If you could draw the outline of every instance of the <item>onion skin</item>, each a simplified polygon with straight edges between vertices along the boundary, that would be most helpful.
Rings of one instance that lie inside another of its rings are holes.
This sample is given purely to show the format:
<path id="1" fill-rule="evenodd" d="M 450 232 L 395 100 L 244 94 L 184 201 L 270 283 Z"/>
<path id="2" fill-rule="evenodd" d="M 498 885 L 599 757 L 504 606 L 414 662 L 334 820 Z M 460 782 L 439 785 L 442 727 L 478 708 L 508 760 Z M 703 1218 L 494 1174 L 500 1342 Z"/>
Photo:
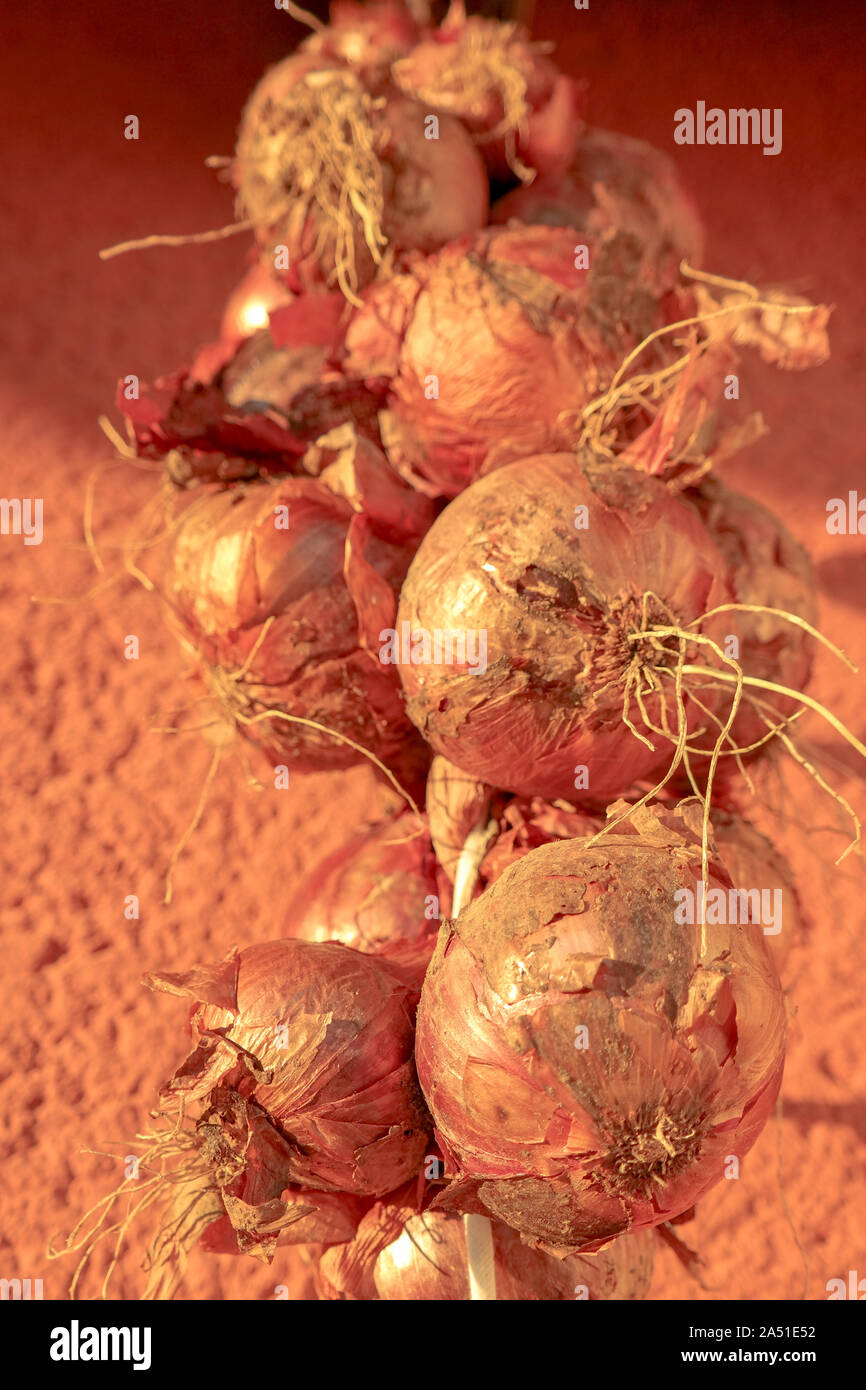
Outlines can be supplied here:
<path id="1" fill-rule="evenodd" d="M 337 941 L 356 950 L 415 967 L 419 987 L 435 946 L 440 922 L 440 887 L 435 859 L 424 819 L 409 812 L 384 825 L 356 836 L 320 864 L 300 885 L 286 912 L 284 935 L 313 942 Z"/>
<path id="2" fill-rule="evenodd" d="M 181 488 L 208 481 L 235 482 L 266 474 L 299 472 L 301 457 L 316 439 L 342 424 L 351 424 L 360 435 L 378 440 L 378 398 L 356 380 L 348 380 L 333 361 L 341 331 L 339 317 L 346 306 L 342 296 L 322 294 L 291 298 L 270 310 L 268 327 L 241 339 L 223 336 L 199 350 L 190 367 L 143 385 L 138 400 L 126 400 L 123 381 L 118 387 L 118 405 L 129 422 L 140 458 L 166 459 L 169 476 Z"/>
<path id="3" fill-rule="evenodd" d="M 660 291 L 672 284 L 682 259 L 699 266 L 703 260 L 704 232 L 696 206 L 681 183 L 674 162 L 650 144 L 611 131 L 591 129 L 584 132 L 570 168 L 566 172 L 534 181 L 530 186 L 514 190 L 495 202 L 491 210 L 491 223 L 501 225 L 515 219 L 523 223 L 572 228 L 595 239 L 612 230 L 624 230 L 638 237 L 645 249 L 644 263 L 657 277 L 656 286 Z"/>
<path id="4" fill-rule="evenodd" d="M 397 621 L 427 631 L 452 628 L 459 613 L 461 628 L 487 632 L 487 670 L 483 673 L 446 664 L 400 665 L 410 717 L 433 748 L 475 778 L 515 792 L 569 800 L 575 797 L 575 767 L 587 767 L 589 783 L 580 800 L 605 803 L 671 763 L 673 745 L 658 739 L 655 751 L 638 741 L 623 722 L 623 676 L 634 649 L 626 635 L 640 626 L 640 596 L 647 590 L 657 595 L 686 623 L 729 597 L 723 560 L 694 511 L 654 479 L 623 466 L 582 463 L 573 455 L 547 455 L 509 464 L 475 484 L 449 505 L 424 538 L 403 585 Z M 574 507 L 589 507 L 589 528 L 574 528 Z"/>
<path id="5" fill-rule="evenodd" d="M 502 1219 L 541 1247 L 557 1251 L 595 1251 L 614 1235 L 657 1225 L 687 1210 L 722 1177 L 727 1155 L 742 1156 L 753 1144 L 773 1107 L 784 1064 L 785 1011 L 783 993 L 759 928 L 707 924 L 705 947 L 701 928 L 674 923 L 675 890 L 697 891 L 701 873 L 699 841 L 664 812 L 645 813 L 641 832 L 611 833 L 594 846 L 572 841 L 541 846 L 512 866 L 452 924 L 453 935 L 438 950 L 424 983 L 416 1043 L 419 1076 L 435 1121 L 438 1140 L 461 1174 L 437 1203 Z M 730 887 L 724 868 L 713 862 L 709 887 Z M 588 1029 L 583 1049 L 574 1041 L 580 1025 Z"/>
<path id="6" fill-rule="evenodd" d="M 393 623 L 397 595 L 412 549 L 378 538 L 371 522 L 316 479 L 289 478 L 273 486 L 212 492 L 198 500 L 177 529 L 162 589 L 166 599 L 216 691 L 245 736 L 261 747 L 273 762 L 286 763 L 301 771 L 348 767 L 362 760 L 360 752 L 323 732 L 270 716 L 253 725 L 243 722 L 268 709 L 316 721 L 387 761 L 404 752 L 409 729 L 395 668 L 382 665 L 377 658 L 379 628 Z M 274 508 L 289 507 L 289 530 L 276 529 Z"/>
<path id="7" fill-rule="evenodd" d="M 227 1143 L 239 1131 L 243 1140 L 232 1165 L 219 1150 L 217 1175 L 225 1195 L 257 1208 L 280 1197 L 283 1190 L 298 1185 L 318 1192 L 376 1196 L 393 1190 L 417 1173 L 428 1145 L 429 1127 L 412 1060 L 415 993 L 388 963 L 335 944 L 285 940 L 253 946 L 217 964 L 177 975 L 162 973 L 145 977 L 149 987 L 202 1000 L 191 1021 L 196 1048 L 160 1092 L 164 1108 L 199 1103 L 212 1128 L 218 1119 Z M 254 1170 L 251 1159 L 261 1152 L 267 1160 Z M 316 1239 L 305 1226 L 304 1240 Z"/>
<path id="8" fill-rule="evenodd" d="M 373 290 L 346 330 L 343 369 L 375 390 L 383 382 L 386 389 L 381 425 L 387 454 L 399 472 L 430 495 L 454 497 L 486 469 L 514 458 L 571 446 L 581 410 L 605 389 L 625 354 L 665 320 L 682 316 L 683 304 L 659 300 L 643 278 L 638 240 L 623 235 L 589 248 L 589 269 L 575 264 L 575 233 L 569 228 L 516 226 L 489 229 L 470 240 L 456 242 L 436 256 Z"/>
<path id="9" fill-rule="evenodd" d="M 461 1217 L 434 1210 L 418 1213 L 377 1202 L 364 1217 L 350 1246 L 332 1246 L 319 1260 L 316 1282 L 319 1298 L 373 1301 L 469 1301 L 470 1295 L 464 1226 Z M 619 1238 L 597 1254 L 556 1258 L 525 1245 L 516 1232 L 500 1222 L 492 1222 L 497 1299 L 503 1301 L 560 1301 L 576 1299 L 619 1301 L 642 1299 L 649 1292 L 653 1267 L 653 1241 L 646 1232 Z"/>

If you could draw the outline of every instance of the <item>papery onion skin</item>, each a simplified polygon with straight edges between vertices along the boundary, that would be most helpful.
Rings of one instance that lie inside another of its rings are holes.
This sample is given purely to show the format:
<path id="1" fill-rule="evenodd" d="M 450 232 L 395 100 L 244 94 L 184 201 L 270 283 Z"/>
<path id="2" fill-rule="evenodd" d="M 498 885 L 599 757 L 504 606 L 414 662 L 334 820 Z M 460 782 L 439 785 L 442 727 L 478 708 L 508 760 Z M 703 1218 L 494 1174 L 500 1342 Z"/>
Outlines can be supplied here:
<path id="1" fill-rule="evenodd" d="M 687 304 L 678 297 L 659 296 L 649 285 L 639 240 L 624 234 L 588 246 L 588 269 L 570 228 L 516 226 L 489 229 L 470 240 L 457 241 L 436 256 L 373 290 L 346 330 L 343 370 L 374 388 L 383 381 L 386 389 L 380 428 L 390 460 L 401 473 L 430 494 L 452 497 L 497 462 L 572 446 L 582 409 L 605 390 L 626 353 L 664 322 L 681 317 Z"/>
<path id="2" fill-rule="evenodd" d="M 332 360 L 341 334 L 340 316 L 346 304 L 342 297 L 324 294 L 293 297 L 286 294 L 284 303 L 273 303 L 268 312 L 268 326 L 241 338 L 223 336 L 199 350 L 190 367 L 158 379 L 153 386 L 143 384 L 138 399 L 126 400 L 123 381 L 118 388 L 118 405 L 128 420 L 140 458 L 166 459 L 168 476 L 180 487 L 211 481 L 233 482 L 263 475 L 301 471 L 300 459 L 317 438 L 342 424 L 351 424 L 359 434 L 378 441 L 378 398 L 360 382 L 347 379 Z"/>
<path id="3" fill-rule="evenodd" d="M 322 209 L 317 190 L 302 186 L 281 153 L 283 132 L 299 120 L 295 107 L 304 97 L 304 88 L 316 83 L 319 102 L 333 105 L 337 98 L 317 85 L 326 80 L 336 90 L 350 92 L 357 109 L 355 119 L 365 127 L 372 149 L 375 188 L 369 190 L 371 204 L 381 202 L 381 220 L 376 234 L 384 238 L 382 247 L 374 249 L 371 230 L 357 209 L 348 208 L 352 290 L 359 292 L 376 277 L 385 243 L 392 257 L 415 251 L 426 253 L 484 226 L 489 212 L 489 188 L 483 163 L 470 137 L 455 118 L 442 116 L 436 140 L 428 137 L 428 111 L 391 86 L 368 92 L 354 71 L 337 61 L 307 50 L 292 55 L 268 70 L 248 100 L 240 124 L 233 174 L 240 216 L 251 219 L 258 244 L 272 256 L 280 245 L 288 250 L 288 267 L 280 271 L 291 291 L 335 289 L 340 281 L 336 266 L 339 253 L 335 223 Z M 304 118 L 290 145 L 304 139 Z"/>
<path id="4" fill-rule="evenodd" d="M 625 466 L 581 462 L 574 455 L 546 455 L 511 463 L 473 484 L 442 513 L 422 542 L 402 590 L 397 623 L 431 632 L 458 627 L 486 633 L 487 671 L 444 664 L 415 665 L 404 651 L 400 671 L 411 717 L 433 749 L 479 780 L 520 793 L 570 800 L 576 796 L 576 767 L 589 769 L 579 800 L 605 803 L 639 780 L 671 765 L 674 745 L 656 737 L 654 750 L 642 744 L 623 722 L 624 674 L 636 646 L 627 637 L 641 626 L 641 596 L 647 591 L 659 596 L 682 624 L 730 598 L 723 560 L 695 512 L 655 480 Z M 588 529 L 574 529 L 576 506 L 588 507 Z M 646 703 L 659 723 L 658 696 L 649 695 Z"/>
<path id="5" fill-rule="evenodd" d="M 655 830 L 606 835 L 594 848 L 574 840 L 540 847 L 516 863 L 452 924 L 454 933 L 427 972 L 419 1015 L 415 1057 L 441 1145 L 454 1158 L 462 1175 L 440 1200 L 459 1210 L 476 1210 L 505 1221 L 533 1241 L 557 1252 L 597 1250 L 614 1235 L 657 1225 L 687 1210 L 723 1176 L 729 1155 L 742 1156 L 754 1143 L 775 1102 L 784 1063 L 785 1000 L 759 927 L 705 924 L 679 926 L 674 919 L 676 890 L 697 891 L 701 875 L 699 842 L 658 811 Z M 730 887 L 725 870 L 713 863 L 709 887 Z"/>
<path id="6" fill-rule="evenodd" d="M 185 1115 L 195 1103 L 220 1120 L 225 1145 L 238 1127 L 228 1117 L 247 1115 L 242 1125 L 267 1138 L 268 1165 L 254 1174 L 258 1186 L 254 1200 L 248 1189 L 252 1148 L 245 1141 L 233 1158 L 236 1172 L 222 1190 L 249 1207 L 277 1197 L 287 1188 L 301 1201 L 295 1185 L 327 1193 L 379 1196 L 410 1180 L 419 1169 L 429 1140 L 429 1121 L 419 1092 L 413 1059 L 413 1014 L 417 994 L 391 965 L 338 944 L 285 940 L 250 947 L 218 964 L 177 975 L 162 973 L 145 977 L 150 987 L 203 1000 L 193 1017 L 194 1051 L 160 1092 L 166 1110 L 183 1098 Z M 217 1151 L 220 1169 L 231 1169 L 225 1154 Z"/>
<path id="7" fill-rule="evenodd" d="M 377 1202 L 362 1220 L 350 1248 L 334 1246 L 319 1259 L 316 1282 L 320 1298 L 374 1301 L 469 1301 L 470 1293 L 465 1233 L 461 1217 L 434 1210 L 416 1213 Z M 517 1232 L 500 1222 L 492 1222 L 497 1299 L 503 1301 L 561 1301 L 574 1299 L 620 1301 L 644 1299 L 650 1289 L 653 1265 L 653 1239 L 647 1232 L 619 1238 L 596 1255 L 572 1255 L 561 1260 L 524 1244 Z"/>
<path id="8" fill-rule="evenodd" d="M 448 886 L 441 884 L 425 821 L 409 812 L 380 826 L 357 835 L 319 864 L 299 886 L 285 915 L 285 935 L 309 941 L 338 941 L 358 951 L 418 965 L 419 986 L 438 937 L 440 916 L 450 909 L 450 894 L 440 903 L 440 892 Z"/>
<path id="9" fill-rule="evenodd" d="M 661 272 L 658 286 L 661 290 L 684 258 L 692 265 L 701 265 L 705 235 L 696 206 L 682 184 L 672 160 L 646 142 L 611 131 L 591 129 L 584 132 L 570 168 L 565 173 L 541 179 L 505 195 L 491 209 L 492 224 L 507 224 L 512 218 L 524 223 L 573 228 L 594 238 L 612 230 L 624 230 L 638 237 L 646 251 L 645 262 L 651 273 L 654 267 Z"/>
<path id="10" fill-rule="evenodd" d="M 393 622 L 396 598 L 412 549 L 379 539 L 368 521 L 316 479 L 288 478 L 273 486 L 213 492 L 197 500 L 177 529 L 162 591 L 216 693 L 245 736 L 260 746 L 272 760 L 304 771 L 348 767 L 364 759 L 346 738 L 385 761 L 405 752 L 409 728 L 396 671 L 378 660 L 378 631 Z M 281 718 L 283 713 L 315 721 L 342 738 Z M 276 528 L 280 507 L 288 508 L 289 529 Z"/>

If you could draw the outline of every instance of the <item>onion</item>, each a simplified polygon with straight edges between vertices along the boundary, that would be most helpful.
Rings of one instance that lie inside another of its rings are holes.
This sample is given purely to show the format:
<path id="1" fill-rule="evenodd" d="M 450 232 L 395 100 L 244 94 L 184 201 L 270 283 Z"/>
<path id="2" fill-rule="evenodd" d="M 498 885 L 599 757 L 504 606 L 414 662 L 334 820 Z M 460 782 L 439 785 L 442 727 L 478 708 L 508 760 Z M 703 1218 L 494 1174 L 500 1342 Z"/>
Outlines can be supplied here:
<path id="1" fill-rule="evenodd" d="M 582 409 L 605 390 L 626 352 L 669 318 L 680 318 L 683 304 L 659 300 L 646 285 L 639 242 L 623 234 L 589 248 L 589 270 L 575 253 L 575 233 L 568 228 L 516 227 L 489 229 L 470 241 L 460 242 L 374 290 L 347 329 L 344 370 L 375 388 L 382 379 L 388 384 L 381 429 L 391 463 L 418 487 L 434 495 L 454 496 L 487 468 L 512 458 L 572 446 Z M 642 361 L 649 366 L 655 358 L 650 351 Z"/>
<path id="2" fill-rule="evenodd" d="M 202 495 L 181 520 L 174 538 L 162 592 L 178 621 L 184 641 L 200 661 L 212 689 L 245 736 L 263 748 L 271 760 L 303 770 L 343 768 L 361 761 L 364 749 L 385 762 L 405 753 L 408 727 L 396 671 L 378 662 L 379 628 L 393 624 L 397 595 L 412 549 L 380 537 L 369 516 L 359 513 L 318 479 L 290 478 L 272 486 L 256 485 Z M 296 718 L 313 721 L 322 728 L 291 721 Z M 286 515 L 289 529 L 278 529 Z"/>
<path id="3" fill-rule="evenodd" d="M 531 43 L 523 27 L 474 16 L 466 18 L 464 0 L 455 0 L 442 26 L 424 39 L 406 56 L 393 64 L 393 78 L 402 90 L 429 108 L 460 118 L 478 142 L 492 178 L 531 178 L 534 172 L 548 175 L 568 167 L 582 129 L 583 86 L 564 74 L 544 54 L 544 46 Z"/>
<path id="4" fill-rule="evenodd" d="M 145 977 L 149 987 L 202 1001 L 191 1019 L 196 1047 L 160 1092 L 164 1109 L 198 1107 L 197 1135 L 236 1230 L 242 1216 L 256 1232 L 289 1184 L 325 1193 L 381 1195 L 408 1181 L 420 1168 L 430 1132 L 412 1061 L 414 994 L 389 964 L 337 944 L 284 940 L 250 947 L 218 963 L 179 974 L 158 973 Z"/>
<path id="5" fill-rule="evenodd" d="M 292 291 L 337 286 L 351 300 L 373 280 L 388 248 L 392 256 L 414 250 L 426 253 L 485 224 L 489 208 L 489 190 L 483 164 L 471 140 L 457 120 L 443 116 L 432 139 L 427 110 L 391 88 L 373 95 L 356 72 L 333 61 L 325 67 L 315 53 L 299 52 L 269 70 L 250 97 L 242 117 L 233 169 L 239 215 L 251 221 L 261 248 L 287 247 L 289 263 L 285 280 Z"/>
<path id="6" fill-rule="evenodd" d="M 407 635 L 462 628 L 486 641 L 486 667 L 417 661 L 425 652 L 403 641 L 400 670 L 410 716 L 432 747 L 474 778 L 517 792 L 548 797 L 606 802 L 672 763 L 672 743 L 658 737 L 650 748 L 624 722 L 624 700 L 635 666 L 656 662 L 637 634 L 668 611 L 684 624 L 729 597 L 723 560 L 693 509 L 672 495 L 660 482 L 622 465 L 580 462 L 576 456 L 547 455 L 512 463 L 475 483 L 445 509 L 421 543 L 401 593 L 396 630 Z M 661 695 L 644 696 L 645 709 L 657 725 L 661 717 Z M 588 529 L 575 530 L 575 507 L 587 507 Z M 692 727 L 700 716 L 686 696 L 685 713 Z M 670 687 L 667 693 L 668 716 L 675 718 Z M 632 700 L 631 713 L 640 724 L 640 713 Z"/>
<path id="7" fill-rule="evenodd" d="M 356 950 L 416 966 L 420 984 L 436 942 L 440 916 L 440 890 L 435 860 L 425 822 L 409 812 L 380 827 L 358 835 L 322 862 L 299 886 L 286 913 L 285 935 L 314 942 L 338 941 Z M 442 914 L 450 908 L 449 900 L 442 905 Z"/>
<path id="8" fill-rule="evenodd" d="M 780 931 L 766 932 L 766 942 L 780 978 L 786 975 L 792 946 L 805 930 L 802 907 L 789 864 L 768 838 L 741 816 L 714 804 L 711 817 L 711 834 L 717 857 L 727 870 L 735 887 L 745 890 L 778 888 L 782 895 L 782 911 L 779 919 Z M 603 828 L 606 819 L 599 814 L 548 803 L 539 798 L 514 797 L 506 800 L 498 818 L 497 832 L 479 870 L 480 883 L 486 887 L 500 877 L 513 864 L 540 845 L 562 840 L 592 838 Z M 696 807 L 684 807 L 683 812 L 695 835 L 701 834 L 701 815 Z M 626 801 L 618 801 L 607 807 L 607 818 L 617 817 L 628 808 Z"/>
<path id="9" fill-rule="evenodd" d="M 440 1142 L 459 1174 L 436 1204 L 492 1216 L 554 1253 L 597 1250 L 619 1233 L 655 1226 L 687 1210 L 723 1176 L 728 1156 L 742 1157 L 754 1142 L 771 1110 L 780 1084 L 784 1058 L 785 1000 L 759 928 L 735 925 L 681 926 L 674 918 L 680 889 L 697 896 L 701 885 L 701 840 L 670 812 L 645 810 L 639 826 L 608 834 L 597 844 L 573 840 L 542 846 L 515 863 L 452 923 L 453 934 L 436 955 L 425 980 L 415 1045 L 418 1069 Z M 708 872 L 708 888 L 730 888 L 726 871 L 714 861 Z"/>
<path id="10" fill-rule="evenodd" d="M 418 1301 L 468 1301 L 470 1293 L 464 1223 L 458 1216 L 434 1210 L 419 1214 L 384 1203 L 376 1203 L 362 1220 L 352 1243 L 327 1249 L 319 1259 L 316 1280 L 319 1298 L 332 1299 Z M 500 1222 L 492 1222 L 497 1297 L 504 1301 L 555 1301 L 580 1299 L 619 1301 L 643 1299 L 649 1291 L 653 1267 L 653 1240 L 646 1232 L 623 1236 L 595 1255 L 574 1255 L 561 1259 L 527 1247 L 516 1232 Z"/>
<path id="11" fill-rule="evenodd" d="M 649 144 L 615 132 L 593 129 L 584 132 L 569 171 L 536 181 L 527 188 L 514 190 L 497 201 L 491 210 L 491 222 L 504 225 L 514 218 L 524 223 L 573 228 L 595 239 L 612 230 L 623 230 L 638 237 L 646 249 L 646 261 L 651 273 L 656 272 L 659 291 L 670 285 L 682 259 L 699 266 L 703 255 L 704 234 L 697 208 L 681 184 L 673 161 Z"/>

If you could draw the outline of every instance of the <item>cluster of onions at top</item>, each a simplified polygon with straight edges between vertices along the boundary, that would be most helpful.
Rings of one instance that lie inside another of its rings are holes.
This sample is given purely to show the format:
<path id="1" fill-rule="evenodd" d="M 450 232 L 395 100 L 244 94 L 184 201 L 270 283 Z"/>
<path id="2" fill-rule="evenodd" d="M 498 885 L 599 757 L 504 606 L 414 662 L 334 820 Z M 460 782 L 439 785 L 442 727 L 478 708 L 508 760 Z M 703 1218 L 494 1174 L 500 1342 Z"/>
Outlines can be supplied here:
<path id="1" fill-rule="evenodd" d="M 459 0 L 435 27 L 419 5 L 342 3 L 261 80 L 243 110 L 234 157 L 221 160 L 255 247 L 212 340 L 181 370 L 120 399 L 135 455 L 165 464 L 158 520 L 169 545 L 155 588 L 221 712 L 274 766 L 337 771 L 369 758 L 410 806 L 354 833 L 287 893 L 268 932 L 213 965 L 150 974 L 149 986 L 192 999 L 192 1050 L 160 1092 L 160 1129 L 148 1135 L 153 1200 L 170 1196 L 149 1251 L 148 1297 L 173 1293 L 189 1248 L 272 1259 L 279 1243 L 304 1247 L 300 1280 L 322 1300 L 642 1298 L 648 1292 L 654 1247 L 756 1142 L 782 1084 L 789 952 L 806 938 L 796 884 L 780 853 L 742 817 L 738 796 L 749 766 L 775 740 L 797 753 L 789 728 L 804 709 L 816 709 L 865 756 L 866 749 L 805 692 L 818 640 L 811 561 L 774 515 L 719 482 L 714 466 L 761 434 L 758 418 L 736 416 L 724 392 L 746 346 L 786 370 L 816 366 L 828 355 L 825 307 L 701 270 L 704 229 L 669 159 L 641 141 L 585 124 L 585 88 L 519 25 L 468 15 Z M 755 887 L 777 894 L 778 934 L 754 915 Z M 439 659 L 433 635 L 476 637 L 476 661 L 465 644 Z M 751 916 L 704 910 L 745 899 Z"/>

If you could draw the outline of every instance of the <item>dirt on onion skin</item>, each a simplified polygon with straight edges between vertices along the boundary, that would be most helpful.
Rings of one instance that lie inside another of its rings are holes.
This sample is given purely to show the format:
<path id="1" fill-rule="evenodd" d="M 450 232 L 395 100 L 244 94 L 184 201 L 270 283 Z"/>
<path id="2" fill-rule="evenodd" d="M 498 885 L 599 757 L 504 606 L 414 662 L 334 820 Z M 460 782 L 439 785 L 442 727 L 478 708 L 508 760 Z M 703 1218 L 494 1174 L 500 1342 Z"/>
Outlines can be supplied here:
<path id="1" fill-rule="evenodd" d="M 485 635 L 487 670 L 442 662 L 415 663 L 404 651 L 400 670 L 411 718 L 433 748 L 473 777 L 520 793 L 573 799 L 576 765 L 589 769 L 581 799 L 602 805 L 671 761 L 673 745 L 663 739 L 649 748 L 623 722 L 626 675 L 638 650 L 630 639 L 657 611 L 651 599 L 643 619 L 644 594 L 655 595 L 682 624 L 731 597 L 724 560 L 694 510 L 671 494 L 661 483 L 623 465 L 595 464 L 570 455 L 546 455 L 511 463 L 482 479 L 450 503 L 423 540 L 401 592 L 397 626 L 430 632 L 452 629 L 459 613 L 461 629 Z M 662 719 L 658 694 L 645 697 L 653 722 Z M 575 507 L 587 507 L 589 527 L 575 529 Z M 630 715 L 640 724 L 640 715 L 633 701 Z"/>
<path id="2" fill-rule="evenodd" d="M 597 845 L 575 840 L 544 845 L 519 859 L 458 917 L 436 951 L 423 991 L 417 1049 L 421 1079 L 441 1138 L 458 1162 L 457 1190 L 444 1199 L 458 1210 L 468 1196 L 545 1247 L 591 1249 L 622 1230 L 654 1225 L 686 1209 L 718 1181 L 731 1152 L 741 1156 L 753 1143 L 776 1097 L 784 1055 L 785 1015 L 782 993 L 763 936 L 754 925 L 680 925 L 673 915 L 679 889 L 695 892 L 700 878 L 700 841 L 675 814 L 644 811 L 639 819 L 645 833 L 608 833 Z M 726 891 L 732 885 L 723 866 L 712 860 L 709 883 Z M 469 1026 L 463 1018 L 475 1008 L 479 1017 Z"/>

